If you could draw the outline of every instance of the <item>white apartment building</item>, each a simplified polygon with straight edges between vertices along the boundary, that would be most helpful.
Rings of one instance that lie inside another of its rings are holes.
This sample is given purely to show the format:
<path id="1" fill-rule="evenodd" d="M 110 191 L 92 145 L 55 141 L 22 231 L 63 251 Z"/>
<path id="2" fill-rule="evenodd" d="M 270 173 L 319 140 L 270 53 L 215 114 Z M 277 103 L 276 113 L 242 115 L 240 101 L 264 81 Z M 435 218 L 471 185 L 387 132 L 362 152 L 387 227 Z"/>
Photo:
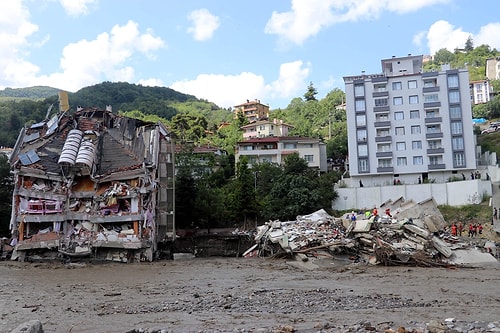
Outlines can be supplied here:
<path id="1" fill-rule="evenodd" d="M 243 156 L 247 156 L 249 167 L 253 164 L 265 162 L 265 161 L 282 165 L 286 156 L 295 153 L 307 161 L 309 167 L 317 169 L 323 172 L 327 172 L 326 144 L 319 139 L 295 136 L 269 136 L 267 137 L 261 137 L 251 138 L 238 142 L 235 154 L 236 163 Z"/>
<path id="2" fill-rule="evenodd" d="M 470 89 L 470 96 L 472 104 L 476 105 L 486 103 L 492 99 L 493 95 L 493 88 L 488 80 L 479 80 L 475 81 L 470 81 L 469 85 Z"/>
<path id="3" fill-rule="evenodd" d="M 397 184 L 415 184 L 427 182 L 445 182 L 451 178 L 469 177 L 471 171 L 476 170 L 475 143 L 469 86 L 469 75 L 467 69 L 453 69 L 444 65 L 440 71 L 422 72 L 423 55 L 415 56 L 409 55 L 405 57 L 394 57 L 382 60 L 382 74 L 364 74 L 344 77 L 347 109 L 349 173 L 351 177 L 351 186 L 369 186 Z"/>
<path id="4" fill-rule="evenodd" d="M 241 128 L 243 132 L 243 138 L 246 139 L 258 137 L 279 136 L 288 136 L 289 130 L 293 129 L 293 126 L 285 123 L 282 120 L 274 119 L 272 120 L 262 120 L 253 122 L 247 125 L 242 126 Z"/>

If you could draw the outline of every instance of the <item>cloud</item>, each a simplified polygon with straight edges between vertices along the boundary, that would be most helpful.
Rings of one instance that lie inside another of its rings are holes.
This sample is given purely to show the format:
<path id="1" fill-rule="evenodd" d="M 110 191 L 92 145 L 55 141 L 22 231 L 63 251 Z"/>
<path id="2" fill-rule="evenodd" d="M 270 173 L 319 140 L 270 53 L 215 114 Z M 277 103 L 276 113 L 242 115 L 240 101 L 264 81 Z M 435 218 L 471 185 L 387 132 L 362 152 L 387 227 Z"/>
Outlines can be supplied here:
<path id="1" fill-rule="evenodd" d="M 471 32 L 463 31 L 461 27 L 456 27 L 447 21 L 441 20 L 432 24 L 427 32 L 418 34 L 414 36 L 413 40 L 416 45 L 421 45 L 423 41 L 422 35 L 426 38 L 427 45 L 429 49 L 430 54 L 433 55 L 442 48 L 444 48 L 452 52 L 457 48 L 463 48 L 468 38 L 472 36 L 474 47 L 486 44 L 492 48 L 500 48 L 500 22 L 490 23 L 481 27 L 479 32 L 476 35 Z"/>
<path id="2" fill-rule="evenodd" d="M 0 8 L 0 75 L 2 81 L 10 80 L 17 75 L 13 71 L 20 71 L 23 75 L 39 71 L 37 67 L 22 60 L 26 55 L 26 49 L 30 44 L 29 38 L 38 30 L 38 26 L 30 22 L 30 13 L 20 0 L 14 0 L 10 1 L 0 1 Z"/>
<path id="3" fill-rule="evenodd" d="M 160 79 L 154 78 L 150 78 L 148 79 L 142 79 L 138 81 L 138 84 L 143 86 L 156 87 L 160 87 L 164 86 L 164 82 Z"/>
<path id="4" fill-rule="evenodd" d="M 68 15 L 73 16 L 85 15 L 89 13 L 89 9 L 88 6 L 93 4 L 97 4 L 98 0 L 59 0 L 60 3 Z"/>
<path id="5" fill-rule="evenodd" d="M 440 20 L 431 25 L 427 33 L 427 42 L 429 49 L 431 55 L 433 55 L 438 51 L 443 48 L 453 52 L 457 48 L 463 48 L 467 39 L 471 34 L 467 32 L 465 32 L 460 28 L 456 28 L 448 22 L 443 20 Z"/>
<path id="6" fill-rule="evenodd" d="M 237 75 L 203 74 L 199 75 L 193 80 L 188 80 L 178 81 L 171 84 L 170 88 L 180 92 L 193 95 L 199 98 L 206 99 L 222 107 L 228 108 L 239 104 L 244 100 L 257 98 L 263 100 L 276 97 L 285 98 L 293 96 L 299 91 L 304 89 L 306 80 L 310 72 L 310 64 L 304 65 L 303 61 L 294 61 L 296 62 L 285 63 L 280 66 L 279 78 L 267 85 L 263 76 L 248 72 L 243 72 Z"/>
<path id="7" fill-rule="evenodd" d="M 212 14 L 206 9 L 199 9 L 191 12 L 187 17 L 189 21 L 191 21 L 193 25 L 188 28 L 187 32 L 193 35 L 193 38 L 198 41 L 204 41 L 212 38 L 214 33 L 220 25 L 218 17 Z"/>
<path id="8" fill-rule="evenodd" d="M 309 38 L 314 36 L 322 30 L 332 25 L 344 22 L 378 18 L 383 11 L 391 12 L 401 14 L 416 11 L 422 8 L 440 3 L 446 3 L 451 0 L 387 0 L 383 1 L 365 0 L 292 0 L 292 6 L 290 11 L 281 13 L 273 12 L 271 17 L 265 27 L 264 32 L 268 34 L 274 34 L 278 35 L 283 43 L 288 42 L 299 45 Z"/>
<path id="9" fill-rule="evenodd" d="M 311 65 L 308 63 L 304 68 L 304 63 L 301 61 L 293 61 L 295 62 L 285 63 L 280 66 L 280 71 L 279 78 L 271 84 L 271 96 L 275 97 L 288 97 L 293 96 L 296 92 L 304 89 L 306 80 L 310 73 L 310 69 Z"/>
<path id="10" fill-rule="evenodd" d="M 474 46 L 479 46 L 485 44 L 489 45 L 492 48 L 500 49 L 500 21 L 495 23 L 490 23 L 486 25 L 481 27 L 479 33 L 473 37 L 474 41 Z"/>
<path id="11" fill-rule="evenodd" d="M 91 85 L 106 80 L 135 82 L 135 70 L 126 63 L 137 53 L 153 59 L 155 51 L 165 46 L 165 42 L 161 38 L 153 36 L 151 32 L 141 33 L 136 22 L 129 21 L 124 25 L 115 25 L 110 32 L 101 33 L 92 40 L 82 40 L 69 44 L 64 47 L 60 61 L 61 71 L 47 75 L 39 75 L 40 69 L 22 58 L 11 57 L 7 65 L 2 67 L 4 75 L 2 79 L 4 84 L 10 86 L 24 86 L 45 85 L 75 91 L 85 86 Z"/>
<path id="12" fill-rule="evenodd" d="M 169 86 L 170 88 L 183 93 L 190 94 L 202 99 L 206 99 L 222 107 L 228 108 L 240 104 L 243 100 L 255 98 L 257 96 L 264 96 L 266 88 L 263 76 L 248 72 L 243 72 L 237 75 L 203 74 L 198 75 L 194 80 L 186 80 L 175 82 Z"/>

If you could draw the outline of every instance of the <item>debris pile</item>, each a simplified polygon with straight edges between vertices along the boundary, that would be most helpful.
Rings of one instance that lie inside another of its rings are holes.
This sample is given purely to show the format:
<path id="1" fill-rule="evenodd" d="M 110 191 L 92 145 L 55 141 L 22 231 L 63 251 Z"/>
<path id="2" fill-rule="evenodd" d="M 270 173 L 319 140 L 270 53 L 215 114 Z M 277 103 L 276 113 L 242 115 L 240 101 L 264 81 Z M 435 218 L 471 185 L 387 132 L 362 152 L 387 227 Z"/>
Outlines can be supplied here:
<path id="1" fill-rule="evenodd" d="M 337 255 L 348 255 L 353 262 L 364 262 L 375 265 L 408 265 L 429 267 L 434 266 L 446 266 L 466 263 L 459 260 L 464 255 L 454 255 L 458 251 L 472 251 L 475 258 L 468 262 L 496 262 L 490 251 L 480 252 L 461 238 L 453 235 L 447 230 L 447 226 L 433 199 L 417 203 L 400 198 L 395 202 L 390 201 L 383 203 L 380 207 L 384 214 L 378 216 L 378 210 L 364 212 L 353 212 L 341 217 L 333 217 L 323 210 L 299 217 L 294 221 L 270 221 L 258 227 L 255 239 L 256 244 L 244 253 L 245 257 L 258 256 L 292 256 L 306 261 L 310 258 L 332 258 Z"/>

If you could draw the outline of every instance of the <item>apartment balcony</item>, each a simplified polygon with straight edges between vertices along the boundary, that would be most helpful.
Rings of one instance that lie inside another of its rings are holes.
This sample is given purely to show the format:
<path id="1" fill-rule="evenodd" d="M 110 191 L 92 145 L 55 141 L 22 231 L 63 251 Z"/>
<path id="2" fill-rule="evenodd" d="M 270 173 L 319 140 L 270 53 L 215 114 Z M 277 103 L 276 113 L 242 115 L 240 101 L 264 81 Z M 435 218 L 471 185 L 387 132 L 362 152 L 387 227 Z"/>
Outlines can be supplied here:
<path id="1" fill-rule="evenodd" d="M 433 133 L 426 133 L 426 139 L 443 138 L 443 133 L 441 132 L 437 132 Z"/>
<path id="2" fill-rule="evenodd" d="M 427 93 L 438 92 L 440 91 L 440 87 L 439 86 L 435 86 L 433 87 L 423 87 L 422 90 L 423 93 Z"/>
<path id="3" fill-rule="evenodd" d="M 377 158 L 386 157 L 391 157 L 393 156 L 393 152 L 391 151 L 382 151 L 380 152 L 376 152 L 376 156 Z"/>
<path id="4" fill-rule="evenodd" d="M 444 169 L 446 168 L 445 164 L 431 164 L 429 165 L 428 166 L 428 170 L 437 170 Z"/>
<path id="5" fill-rule="evenodd" d="M 427 155 L 442 154 L 444 153 L 444 148 L 430 148 L 432 149 L 427 149 Z"/>
<path id="6" fill-rule="evenodd" d="M 425 120 L 426 125 L 427 124 L 432 123 L 442 123 L 442 117 L 429 117 L 425 118 Z"/>
<path id="7" fill-rule="evenodd" d="M 441 102 L 437 101 L 438 102 L 424 102 L 423 105 L 424 109 L 427 108 L 436 108 L 441 106 Z"/>
<path id="8" fill-rule="evenodd" d="M 389 127 L 391 126 L 391 122 L 389 121 L 375 121 L 374 123 L 374 127 L 378 128 L 383 127 Z"/>
<path id="9" fill-rule="evenodd" d="M 279 151 L 279 149 L 255 149 L 253 150 L 239 150 L 239 155 L 242 156 L 254 156 L 273 155 L 277 155 Z"/>
<path id="10" fill-rule="evenodd" d="M 428 72 L 424 72 L 421 74 L 422 78 L 435 77 L 436 77 L 440 74 L 436 71 L 430 71 Z"/>
<path id="11" fill-rule="evenodd" d="M 375 137 L 375 142 L 391 142 L 392 140 L 392 136 L 388 135 L 386 136 L 379 136 Z"/>
<path id="12" fill-rule="evenodd" d="M 373 109 L 374 112 L 386 112 L 390 111 L 390 107 L 387 105 L 385 106 L 375 106 Z"/>
<path id="13" fill-rule="evenodd" d="M 394 168 L 392 167 L 377 167 L 377 173 L 392 173 L 394 172 Z"/>
<path id="14" fill-rule="evenodd" d="M 372 93 L 372 95 L 374 98 L 377 97 L 387 97 L 389 96 L 389 92 L 387 91 L 376 91 Z"/>

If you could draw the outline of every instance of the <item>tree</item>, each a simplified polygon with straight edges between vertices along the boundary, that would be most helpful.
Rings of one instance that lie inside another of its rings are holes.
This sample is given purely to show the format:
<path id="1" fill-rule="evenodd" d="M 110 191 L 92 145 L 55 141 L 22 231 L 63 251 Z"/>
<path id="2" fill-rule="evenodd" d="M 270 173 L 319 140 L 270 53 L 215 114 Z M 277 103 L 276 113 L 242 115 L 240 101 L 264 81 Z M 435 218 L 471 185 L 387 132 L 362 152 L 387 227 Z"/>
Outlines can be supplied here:
<path id="1" fill-rule="evenodd" d="M 451 52 L 444 48 L 443 48 L 436 52 L 436 53 L 434 56 L 433 61 L 438 64 L 445 64 L 450 63 L 455 59 L 455 55 Z"/>
<path id="2" fill-rule="evenodd" d="M 465 47 L 464 48 L 466 52 L 470 52 L 474 50 L 473 41 L 472 36 L 468 35 L 470 36 L 468 37 L 465 43 Z"/>
<path id="3" fill-rule="evenodd" d="M 304 95 L 304 99 L 307 101 L 315 101 L 317 100 L 315 96 L 317 95 L 317 91 L 312 82 L 308 85 L 306 93 Z"/>

